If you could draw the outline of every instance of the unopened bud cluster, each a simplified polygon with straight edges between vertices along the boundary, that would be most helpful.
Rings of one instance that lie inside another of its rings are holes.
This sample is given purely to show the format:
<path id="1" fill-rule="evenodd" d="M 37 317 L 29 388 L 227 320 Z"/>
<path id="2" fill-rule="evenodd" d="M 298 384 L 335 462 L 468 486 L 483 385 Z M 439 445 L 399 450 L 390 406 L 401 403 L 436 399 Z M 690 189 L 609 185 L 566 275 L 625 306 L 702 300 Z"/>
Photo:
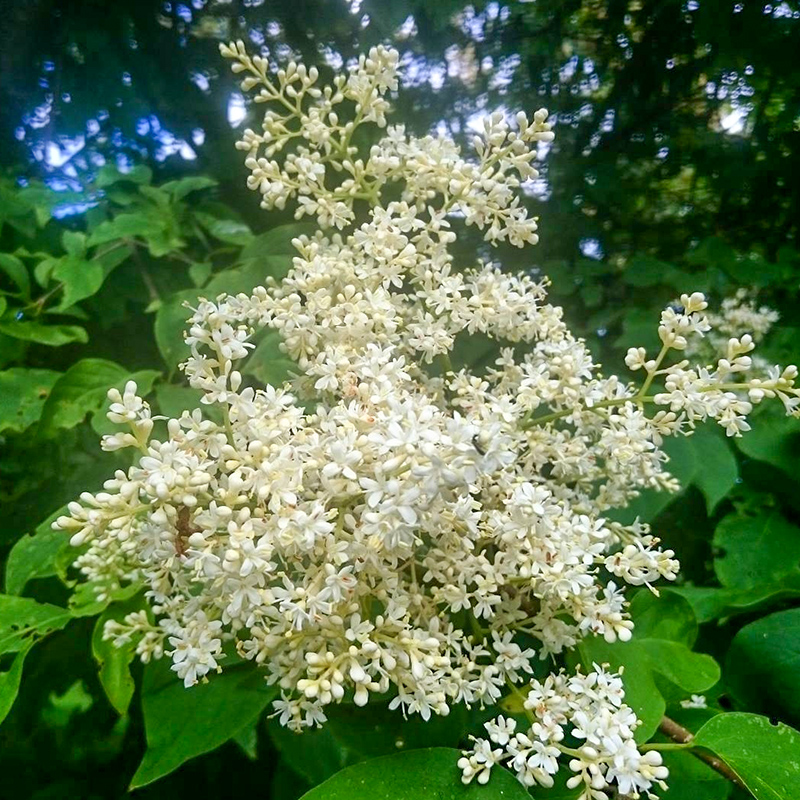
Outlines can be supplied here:
<path id="1" fill-rule="evenodd" d="M 132 581 L 144 585 L 149 610 L 108 626 L 107 636 L 136 643 L 142 659 L 166 655 L 187 687 L 221 669 L 234 652 L 261 665 L 282 693 L 275 712 L 295 730 L 324 722 L 329 704 L 390 694 L 392 707 L 427 718 L 460 703 L 492 706 L 532 673 L 532 659 L 558 655 L 587 636 L 628 640 L 632 631 L 622 587 L 675 578 L 679 564 L 641 524 L 623 525 L 607 517 L 645 489 L 675 490 L 661 445 L 664 436 L 685 434 L 708 416 L 738 434 L 754 401 L 776 394 L 792 408 L 794 368 L 748 382 L 747 342 L 732 340 L 725 364 L 668 360 L 710 329 L 702 295 L 690 294 L 661 317 L 662 352 L 630 351 L 627 365 L 645 375 L 641 386 L 599 371 L 583 341 L 572 336 L 540 283 L 489 265 L 457 266 L 448 249 L 459 220 L 478 227 L 490 241 L 533 242 L 535 226 L 517 197 L 518 182 L 532 174 L 530 143 L 552 136 L 541 112 L 512 124 L 491 116 L 471 158 L 445 137 L 414 138 L 394 127 L 362 158 L 351 139 L 356 126 L 385 123 L 386 93 L 396 88 L 397 53 L 378 48 L 330 86 L 317 88 L 317 72 L 294 64 L 272 76 L 266 63 L 233 44 L 222 51 L 268 105 L 262 133 L 244 133 L 252 184 L 268 208 L 294 200 L 300 212 L 342 231 L 297 239 L 293 268 L 280 285 L 201 301 L 189 321 L 186 376 L 218 414 L 208 416 L 199 408 L 165 422 L 164 433 L 153 439 L 154 418 L 132 385 L 112 396 L 111 419 L 127 429 L 103 441 L 108 450 L 129 446 L 142 450 L 131 469 L 117 472 L 97 495 L 84 494 L 57 523 L 83 551 L 76 562 L 101 597 Z M 568 762 L 587 798 L 600 798 L 610 784 L 635 798 L 666 775 L 656 756 L 639 754 L 629 732 L 637 725 L 617 678 L 599 668 L 588 676 L 556 676 L 526 689 L 534 724 L 526 734 L 499 720 L 488 730 L 524 783 L 547 785 L 563 752 L 563 730 L 587 742 Z M 297 378 L 283 386 L 255 385 L 241 369 L 264 328 L 279 332 L 285 352 L 297 365 Z M 453 365 L 455 344 L 479 335 L 500 345 L 495 363 L 481 372 Z M 481 741 L 462 765 L 467 781 L 505 757 Z M 399 185 L 384 205 L 381 192 L 390 180 Z M 353 225 L 358 200 L 364 222 Z"/>

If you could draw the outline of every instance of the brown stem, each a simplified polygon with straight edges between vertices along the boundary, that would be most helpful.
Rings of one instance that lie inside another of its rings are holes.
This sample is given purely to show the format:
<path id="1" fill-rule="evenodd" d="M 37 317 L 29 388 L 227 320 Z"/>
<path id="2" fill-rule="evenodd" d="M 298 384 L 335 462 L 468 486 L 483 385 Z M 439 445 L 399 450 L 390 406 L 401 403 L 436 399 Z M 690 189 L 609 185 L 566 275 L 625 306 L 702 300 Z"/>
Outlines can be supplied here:
<path id="1" fill-rule="evenodd" d="M 747 787 L 739 777 L 728 765 L 712 753 L 692 748 L 691 753 L 735 785 L 747 791 Z M 694 741 L 694 734 L 667 716 L 664 716 L 659 725 L 659 730 L 674 741 L 683 744 Z"/>

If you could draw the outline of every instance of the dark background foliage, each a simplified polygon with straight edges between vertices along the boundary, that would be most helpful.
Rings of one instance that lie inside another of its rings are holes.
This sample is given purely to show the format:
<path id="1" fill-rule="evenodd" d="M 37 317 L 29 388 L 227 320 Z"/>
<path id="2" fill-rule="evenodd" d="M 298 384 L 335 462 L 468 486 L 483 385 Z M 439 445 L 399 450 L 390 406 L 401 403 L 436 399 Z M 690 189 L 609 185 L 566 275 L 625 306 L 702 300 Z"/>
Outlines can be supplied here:
<path id="1" fill-rule="evenodd" d="M 180 302 L 220 278 L 254 276 L 253 238 L 292 220 L 283 213 L 264 214 L 244 185 L 245 171 L 233 144 L 241 128 L 258 122 L 217 52 L 219 41 L 241 38 L 279 63 L 296 57 L 331 72 L 380 41 L 400 49 L 409 87 L 397 97 L 395 118 L 419 133 L 442 128 L 464 142 L 481 113 L 548 107 L 556 123 L 556 142 L 542 152 L 541 177 L 526 188 L 527 200 L 541 217 L 542 241 L 534 251 L 491 253 L 508 267 L 546 274 L 571 323 L 616 367 L 626 346 L 652 341 L 659 309 L 681 291 L 704 290 L 717 302 L 740 286 L 757 287 L 759 299 L 781 311 L 782 322 L 768 344 L 771 357 L 785 361 L 800 357 L 797 315 L 800 220 L 800 3 L 705 0 L 546 0 L 465 4 L 462 0 L 187 0 L 183 3 L 146 0 L 5 0 L 0 3 L 0 162 L 0 251 L 13 254 L 35 278 L 26 293 L 14 263 L 0 262 L 0 281 L 10 307 L 0 317 L 0 369 L 40 369 L 42 420 L 0 427 L 0 497 L 4 510 L 0 556 L 80 490 L 92 488 L 119 462 L 96 447 L 103 416 L 96 395 L 62 419 L 44 402 L 55 381 L 86 357 L 116 362 L 129 372 L 148 370 L 162 408 L 182 390 L 168 339 L 180 342 Z M 800 678 L 800 658 L 773 665 L 757 643 L 760 624 L 800 653 L 800 622 L 791 608 L 800 594 L 796 427 L 766 413 L 757 418 L 753 435 L 735 447 L 712 434 L 674 450 L 675 471 L 688 487 L 677 502 L 646 497 L 636 509 L 677 552 L 684 566 L 682 591 L 702 625 L 697 646 L 725 665 L 715 702 L 800 724 L 800 705 L 777 688 Z M 39 645 L 27 660 L 20 697 L 0 731 L 0 764 L 6 777 L 0 798 L 122 797 L 146 746 L 138 703 L 121 719 L 105 700 L 89 650 L 93 621 L 80 618 Z M 172 797 L 202 791 L 231 797 L 231 774 L 237 791 L 289 799 L 338 768 L 356 751 L 320 738 L 310 743 L 323 765 L 316 773 L 273 726 L 262 727 L 135 794 L 140 798 Z M 100 263 L 118 245 L 125 256 L 78 304 L 54 303 L 71 284 L 69 258 Z M 26 594 L 58 605 L 67 593 L 51 572 L 29 582 Z M 729 793 L 716 785 L 679 796 L 715 800 Z M 168 182 L 200 175 L 215 179 L 176 191 Z M 766 577 L 750 578 L 745 565 L 754 558 L 768 565 Z M 257 378 L 277 378 L 269 350 Z M 57 327 L 68 340 L 58 349 L 46 340 Z M 102 224 L 116 225 L 110 240 L 96 234 Z M 458 744 L 446 730 L 434 743 Z M 126 214 L 137 217 L 128 229 L 117 221 Z"/>

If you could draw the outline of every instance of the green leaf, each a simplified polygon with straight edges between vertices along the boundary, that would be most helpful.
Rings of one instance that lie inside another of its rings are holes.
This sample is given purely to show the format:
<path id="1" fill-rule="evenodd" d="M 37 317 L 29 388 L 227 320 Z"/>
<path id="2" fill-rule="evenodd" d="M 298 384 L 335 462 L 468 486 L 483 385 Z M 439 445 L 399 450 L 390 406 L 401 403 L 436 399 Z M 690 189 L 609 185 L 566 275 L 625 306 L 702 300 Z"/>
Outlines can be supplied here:
<path id="1" fill-rule="evenodd" d="M 66 512 L 66 507 L 62 507 L 37 526 L 33 535 L 23 535 L 14 545 L 7 559 L 5 571 L 5 592 L 11 595 L 20 595 L 28 582 L 33 579 L 53 576 L 61 573 L 59 556 L 70 547 L 68 534 L 63 531 L 53 530 L 51 526 L 53 521 Z"/>
<path id="2" fill-rule="evenodd" d="M 352 756 L 351 760 L 361 760 L 396 753 L 399 749 L 410 750 L 438 746 L 457 747 L 468 725 L 468 711 L 462 704 L 453 705 L 448 716 L 433 716 L 427 722 L 417 715 L 411 715 L 406 719 L 396 711 L 390 710 L 387 703 L 372 700 L 364 709 L 345 703 L 330 708 L 326 725 L 341 744 Z"/>
<path id="3" fill-rule="evenodd" d="M 124 384 L 129 377 L 128 371 L 116 363 L 101 359 L 89 358 L 75 363 L 55 384 L 45 404 L 40 423 L 40 431 L 43 436 L 53 436 L 58 429 L 74 427 L 84 420 L 86 416 L 99 410 L 105 402 L 108 389 L 121 383 Z"/>
<path id="4" fill-rule="evenodd" d="M 365 709 L 346 703 L 328 707 L 325 712 L 329 719 L 321 729 L 295 734 L 273 719 L 268 722 L 267 728 L 284 761 L 311 785 L 316 785 L 350 764 L 376 757 L 394 754 L 401 750 L 410 750 L 438 746 L 457 747 L 468 724 L 468 711 L 463 705 L 455 705 L 447 716 L 435 716 L 425 722 L 417 714 L 406 719 L 396 711 L 389 710 L 388 703 L 372 700 Z"/>
<path id="5" fill-rule="evenodd" d="M 0 253 L 0 270 L 6 273 L 18 288 L 22 296 L 26 299 L 30 297 L 30 278 L 28 270 L 22 261 L 14 255 L 7 253 Z"/>
<path id="6" fill-rule="evenodd" d="M 45 325 L 32 321 L 21 320 L 17 321 L 0 322 L 0 333 L 18 339 L 50 346 L 61 346 L 73 342 L 79 342 L 84 343 L 88 342 L 88 336 L 85 330 L 79 326 L 61 325 Z"/>
<path id="7" fill-rule="evenodd" d="M 260 259 L 268 256 L 281 255 L 295 256 L 297 252 L 291 243 L 291 239 L 304 235 L 312 235 L 315 231 L 315 226 L 311 223 L 291 223 L 286 225 L 278 226 L 263 234 L 256 236 L 243 250 L 241 254 L 241 260 Z"/>
<path id="8" fill-rule="evenodd" d="M 724 586 L 741 590 L 770 584 L 796 571 L 800 562 L 800 529 L 788 522 L 778 511 L 753 516 L 728 515 L 717 525 L 712 543 L 723 552 L 714 559 L 714 569 L 719 580 Z"/>
<path id="9" fill-rule="evenodd" d="M 58 311 L 64 311 L 82 300 L 94 295 L 100 288 L 106 276 L 102 267 L 97 261 L 85 260 L 76 256 L 70 255 L 61 259 L 53 270 L 53 278 L 64 284 L 62 299 L 58 307 Z"/>
<path id="10" fill-rule="evenodd" d="M 85 582 L 79 582 L 74 587 L 68 603 L 71 615 L 76 618 L 92 617 L 100 614 L 114 602 L 121 602 L 129 600 L 139 593 L 142 589 L 141 584 L 134 583 L 119 587 L 109 583 L 100 587 L 95 583 Z M 98 600 L 98 589 L 102 589 L 103 600 Z"/>
<path id="11" fill-rule="evenodd" d="M 20 686 L 24 661 L 30 648 L 29 646 L 24 649 L 20 650 L 15 656 L 8 670 L 0 673 L 0 722 L 1 724 L 10 711 L 17 696 Z"/>
<path id="12" fill-rule="evenodd" d="M 757 800 L 796 800 L 800 795 L 800 733 L 783 724 L 772 725 L 767 718 L 752 714 L 738 713 L 728 713 L 715 716 L 698 731 L 694 743 L 710 750 L 719 756 L 731 767 L 747 786 Z"/>
<path id="13" fill-rule="evenodd" d="M 85 257 L 87 248 L 86 237 L 84 233 L 77 231 L 65 230 L 62 234 L 62 244 L 66 252 L 70 255 L 75 257 L 80 260 Z"/>
<path id="14" fill-rule="evenodd" d="M 431 748 L 404 752 L 367 761 L 347 768 L 305 794 L 301 800 L 499 800 L 530 800 L 528 792 L 509 771 L 499 767 L 494 768 L 489 782 L 484 786 L 475 783 L 465 786 L 461 783 L 461 772 L 457 765 L 460 754 L 458 750 L 447 748 Z"/>
<path id="15" fill-rule="evenodd" d="M 705 497 L 708 514 L 712 514 L 721 500 L 725 498 L 730 491 L 736 484 L 739 474 L 737 461 L 727 439 L 719 427 L 707 425 L 697 429 L 689 439 L 694 448 L 698 467 L 693 476 L 693 483 L 698 487 Z"/>
<path id="16" fill-rule="evenodd" d="M 113 165 L 105 165 L 98 171 L 95 183 L 98 188 L 104 188 L 112 185 L 118 182 L 127 181 L 138 184 L 149 184 L 152 179 L 152 171 L 147 167 L 143 165 L 138 165 L 124 173 L 120 171 Z"/>
<path id="17" fill-rule="evenodd" d="M 151 214 L 146 212 L 121 213 L 110 220 L 104 221 L 92 231 L 88 244 L 93 246 L 120 239 L 132 238 L 137 236 L 148 237 L 163 228 L 163 223 Z"/>
<path id="18" fill-rule="evenodd" d="M 208 262 L 198 262 L 191 264 L 188 270 L 189 276 L 195 286 L 200 287 L 206 283 L 211 275 L 212 271 L 212 264 Z"/>
<path id="19" fill-rule="evenodd" d="M 727 654 L 725 668 L 726 682 L 734 698 L 743 706 L 768 713 L 777 713 L 793 721 L 800 721 L 800 696 L 797 690 L 800 680 L 800 607 L 768 615 L 744 627 L 735 636 Z"/>
<path id="20" fill-rule="evenodd" d="M 230 666 L 218 675 L 212 675 L 207 683 L 187 689 L 164 662 L 156 662 L 146 666 L 142 694 L 142 706 L 147 742 L 145 755 L 131 782 L 131 789 L 146 785 L 170 773 L 190 759 L 214 749 L 230 739 L 252 723 L 277 694 L 277 687 L 267 687 L 263 671 L 249 666 Z"/>
<path id="21" fill-rule="evenodd" d="M 640 589 L 632 598 L 629 609 L 631 617 L 635 622 L 635 637 L 662 639 L 678 642 L 692 648 L 697 638 L 698 626 L 691 604 L 674 589 L 662 589 L 658 596 L 647 589 Z"/>
<path id="22" fill-rule="evenodd" d="M 200 401 L 203 395 L 202 391 L 190 387 L 163 383 L 157 386 L 155 394 L 160 413 L 171 418 L 179 418 L 185 410 L 191 410 L 200 407 Z M 203 409 L 206 413 L 211 408 L 207 407 Z"/>
<path id="23" fill-rule="evenodd" d="M 213 237 L 227 243 L 238 245 L 246 245 L 254 240 L 254 236 L 248 225 L 238 220 L 232 219 L 221 219 L 207 213 L 197 212 L 195 215 L 198 221 Z"/>
<path id="24" fill-rule="evenodd" d="M 291 267 L 291 259 L 288 254 L 265 256 L 255 259 L 251 259 L 241 266 L 235 269 L 226 270 L 215 275 L 201 293 L 204 296 L 214 298 L 221 293 L 236 294 L 243 292 L 249 295 L 254 287 L 264 285 L 267 278 L 271 277 L 278 281 L 284 278 Z"/>
<path id="25" fill-rule="evenodd" d="M 22 432 L 39 419 L 46 400 L 53 386 L 61 374 L 52 370 L 17 368 L 11 368 L 0 373 L 0 431 L 8 430 Z"/>
<path id="26" fill-rule="evenodd" d="M 143 604 L 141 595 L 128 601 L 111 605 L 98 619 L 95 625 L 92 637 L 92 653 L 99 666 L 98 677 L 109 701 L 118 714 L 122 715 L 126 714 L 135 690 L 135 683 L 130 671 L 130 665 L 134 658 L 136 646 L 132 641 L 121 647 L 116 647 L 113 641 L 103 639 L 105 625 L 109 620 L 120 621 L 128 614 L 141 609 Z"/>
<path id="27" fill-rule="evenodd" d="M 0 594 L 0 653 L 17 652 L 23 650 L 36 639 L 53 631 L 61 629 L 73 618 L 69 610 L 48 604 L 41 604 L 32 599 Z"/>
<path id="28" fill-rule="evenodd" d="M 164 361 L 170 369 L 174 369 L 189 356 L 189 349 L 184 341 L 184 332 L 187 328 L 187 321 L 193 312 L 184 303 L 196 304 L 198 297 L 198 290 L 185 290 L 174 294 L 160 306 L 155 316 L 154 331 L 156 342 Z"/>
<path id="29" fill-rule="evenodd" d="M 248 358 L 242 370 L 244 374 L 255 376 L 261 383 L 280 386 L 294 374 L 299 374 L 299 369 L 297 364 L 278 348 L 282 338 L 277 331 L 270 330 L 258 343 Z"/>
<path id="30" fill-rule="evenodd" d="M 800 424 L 797 419 L 775 414 L 765 413 L 759 415 L 753 422 L 752 430 L 748 431 L 746 436 L 736 438 L 735 443 L 740 451 L 751 458 L 768 463 L 796 478 L 798 474 L 800 435 Z"/>
<path id="31" fill-rule="evenodd" d="M 258 720 L 254 720 L 251 724 L 245 727 L 232 737 L 247 758 L 251 761 L 256 761 L 258 758 Z"/>
<path id="32" fill-rule="evenodd" d="M 170 181 L 161 185 L 159 189 L 170 194 L 174 200 L 179 200 L 192 192 L 212 187 L 217 186 L 218 182 L 214 179 L 206 176 L 188 176 L 176 180 Z"/>
<path id="33" fill-rule="evenodd" d="M 760 586 L 753 589 L 744 590 L 709 587 L 698 587 L 690 586 L 676 587 L 674 591 L 678 592 L 687 599 L 691 606 L 700 624 L 717 619 L 731 617 L 739 614 L 752 612 L 767 605 L 771 605 L 783 600 L 800 596 L 800 574 L 790 574 L 779 582 L 768 586 Z"/>

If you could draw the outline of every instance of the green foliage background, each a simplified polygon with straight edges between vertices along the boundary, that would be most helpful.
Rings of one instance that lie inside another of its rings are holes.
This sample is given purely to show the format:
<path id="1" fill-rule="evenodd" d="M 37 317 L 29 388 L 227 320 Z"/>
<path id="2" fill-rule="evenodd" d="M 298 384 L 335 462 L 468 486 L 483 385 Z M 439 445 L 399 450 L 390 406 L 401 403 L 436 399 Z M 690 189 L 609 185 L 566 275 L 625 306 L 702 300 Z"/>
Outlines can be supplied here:
<path id="1" fill-rule="evenodd" d="M 247 191 L 227 114 L 234 85 L 215 54 L 219 39 L 247 38 L 285 59 L 291 51 L 313 64 L 334 52 L 346 60 L 379 41 L 395 41 L 418 79 L 397 100 L 396 118 L 420 133 L 441 122 L 463 140 L 470 117 L 482 109 L 547 107 L 557 115 L 556 142 L 543 162 L 543 181 L 529 201 L 541 213 L 542 241 L 534 253 L 496 252 L 507 267 L 547 274 L 573 328 L 590 340 L 608 369 L 619 369 L 626 346 L 652 344 L 659 310 L 681 291 L 703 290 L 716 302 L 744 285 L 783 316 L 765 349 L 775 362 L 799 362 L 800 80 L 800 9 L 796 3 L 551 0 L 517 4 L 400 0 L 189 3 L 36 0 L 5 8 L 0 66 L 5 123 L 0 203 L 0 553 L 5 568 L 0 617 L 0 798 L 122 798 L 161 798 L 207 793 L 317 799 L 526 796 L 511 777 L 497 774 L 488 788 L 461 790 L 453 763 L 469 732 L 477 732 L 486 714 L 461 710 L 427 724 L 402 718 L 373 703 L 363 710 L 341 706 L 324 729 L 298 738 L 263 717 L 273 693 L 245 664 L 188 693 L 158 665 L 141 666 L 131 652 L 113 650 L 96 634 L 104 620 L 134 609 L 140 598 L 120 595 L 104 606 L 76 591 L 63 536 L 48 526 L 63 504 L 125 464 L 125 455 L 99 451 L 108 388 L 134 377 L 160 413 L 176 414 L 197 401 L 179 373 L 185 304 L 201 294 L 246 290 L 272 276 L 278 280 L 290 266 L 292 236 L 305 229 L 279 213 L 265 215 Z M 713 429 L 670 444 L 671 468 L 686 488 L 676 497 L 652 494 L 623 514 L 645 518 L 683 561 L 682 581 L 656 597 L 641 591 L 633 601 L 636 636 L 628 646 L 586 640 L 571 662 L 624 664 L 628 696 L 643 721 L 642 742 L 654 734 L 664 710 L 734 767 L 757 799 L 800 797 L 800 743 L 788 726 L 800 727 L 800 560 L 799 425 L 767 409 L 755 415 L 752 433 L 733 443 Z M 714 800 L 748 796 L 683 751 L 667 758 L 672 774 L 669 800 Z M 290 370 L 273 337 L 264 336 L 248 365 L 257 381 L 281 381 Z M 708 696 L 709 710 L 683 709 L 679 703 L 695 692 Z M 193 143 L 194 160 L 167 154 L 177 142 Z M 395 32 L 412 15 L 417 31 L 399 42 Z M 565 799 L 575 794 L 557 787 L 533 796 Z M 475 246 L 466 239 L 462 255 L 474 259 Z M 455 63 L 484 65 L 475 72 L 450 66 Z M 488 363 L 490 350 L 468 358 Z"/>

